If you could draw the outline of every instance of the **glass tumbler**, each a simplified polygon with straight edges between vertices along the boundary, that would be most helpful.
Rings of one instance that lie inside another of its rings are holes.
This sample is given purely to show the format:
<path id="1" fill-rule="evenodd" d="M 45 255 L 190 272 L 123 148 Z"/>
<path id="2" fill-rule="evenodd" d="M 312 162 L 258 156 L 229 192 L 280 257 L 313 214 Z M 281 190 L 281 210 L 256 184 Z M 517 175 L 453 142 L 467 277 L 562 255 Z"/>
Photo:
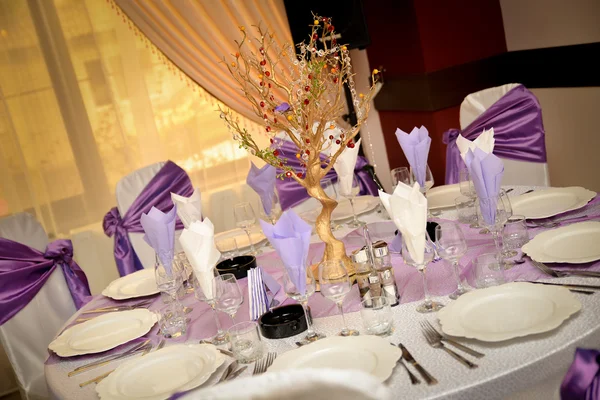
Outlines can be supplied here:
<path id="1" fill-rule="evenodd" d="M 264 347 L 259 330 L 258 324 L 253 321 L 246 321 L 235 324 L 228 330 L 232 352 L 237 361 L 241 363 L 251 363 L 263 357 L 264 351 Z"/>
<path id="2" fill-rule="evenodd" d="M 506 280 L 504 274 L 504 267 L 502 262 L 500 261 L 497 253 L 487 253 L 479 256 L 473 261 L 475 268 L 475 280 L 477 288 L 485 288 L 500 285 L 506 283 Z"/>
<path id="3" fill-rule="evenodd" d="M 388 298 L 384 296 L 376 296 L 361 302 L 361 316 L 363 323 L 363 325 L 368 334 L 380 336 L 386 336 L 391 334 L 393 330 L 393 317 Z"/>
<path id="4" fill-rule="evenodd" d="M 180 303 L 176 302 L 171 303 L 166 305 L 159 310 L 159 326 L 161 334 L 166 338 L 176 338 L 186 333 L 186 318 Z"/>

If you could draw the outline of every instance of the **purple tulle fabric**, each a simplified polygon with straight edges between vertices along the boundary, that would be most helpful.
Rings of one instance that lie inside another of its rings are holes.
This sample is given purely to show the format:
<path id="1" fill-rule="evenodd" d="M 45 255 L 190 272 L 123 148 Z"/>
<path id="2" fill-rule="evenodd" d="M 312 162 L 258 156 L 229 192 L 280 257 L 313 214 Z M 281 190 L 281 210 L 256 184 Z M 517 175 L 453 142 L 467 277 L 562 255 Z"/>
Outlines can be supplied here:
<path id="1" fill-rule="evenodd" d="M 5 238 L 0 238 L 0 326 L 9 320 L 28 304 L 36 295 L 54 271 L 57 266 L 61 267 L 67 284 L 76 307 L 78 310 L 91 299 L 89 285 L 85 274 L 73 259 L 73 247 L 70 240 L 60 239 L 49 244 L 44 253 L 28 246 Z"/>
<path id="2" fill-rule="evenodd" d="M 592 349 L 587 349 L 577 348 L 574 360 L 561 384 L 560 393 L 562 400 L 600 400 L 600 351 Z"/>
<path id="3" fill-rule="evenodd" d="M 459 169 L 462 162 L 456 141 L 459 134 L 470 140 L 474 140 L 486 129 L 494 128 L 495 145 L 493 153 L 502 158 L 531 162 L 537 162 L 542 163 L 546 162 L 545 136 L 540 105 L 535 95 L 523 86 L 519 85 L 511 90 L 485 111 L 463 130 L 451 129 L 444 133 L 443 142 L 447 144 L 446 161 L 446 169 L 445 184 L 451 184 L 459 182 Z"/>
<path id="4" fill-rule="evenodd" d="M 140 220 L 142 213 L 148 213 L 153 206 L 165 213 L 172 208 L 171 192 L 183 196 L 188 197 L 192 195 L 194 189 L 187 173 L 172 161 L 168 161 L 148 184 L 127 211 L 122 218 L 117 207 L 112 208 L 104 217 L 103 226 L 105 234 L 110 237 L 114 235 L 114 251 L 115 259 L 120 276 L 124 276 L 133 272 L 144 269 L 130 242 L 128 232 L 143 232 Z M 183 229 L 183 224 L 178 220 L 175 229 Z"/>
<path id="5" fill-rule="evenodd" d="M 282 210 L 298 205 L 310 197 L 305 189 L 292 179 L 285 179 L 283 180 L 277 179 L 276 186 Z M 378 196 L 378 189 L 376 183 L 368 172 L 362 168 L 369 164 L 366 158 L 359 156 L 354 170 L 360 186 L 360 190 L 359 195 L 369 195 Z M 304 171 L 300 164 L 301 160 L 295 157 L 298 152 L 298 148 L 293 142 L 286 140 L 276 140 L 271 147 L 278 148 L 280 153 L 279 157 L 286 159 L 287 165 L 299 171 Z M 335 183 L 338 178 L 334 169 L 332 168 L 323 179 L 330 179 Z M 278 167 L 277 174 L 281 174 L 284 171 Z M 325 159 L 325 155 L 321 154 L 321 160 Z"/>

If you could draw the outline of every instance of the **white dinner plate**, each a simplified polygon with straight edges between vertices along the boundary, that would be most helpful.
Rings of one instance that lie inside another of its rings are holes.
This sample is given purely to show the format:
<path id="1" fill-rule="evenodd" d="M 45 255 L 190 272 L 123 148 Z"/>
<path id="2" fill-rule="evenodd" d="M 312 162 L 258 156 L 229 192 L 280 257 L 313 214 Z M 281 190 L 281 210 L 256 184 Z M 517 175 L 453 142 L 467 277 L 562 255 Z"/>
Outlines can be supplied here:
<path id="1" fill-rule="evenodd" d="M 600 260 L 600 222 L 596 221 L 586 221 L 546 231 L 537 235 L 530 241 L 522 247 L 522 251 L 528 255 L 534 260 L 540 262 L 560 262 L 577 264 L 590 262 Z"/>
<path id="2" fill-rule="evenodd" d="M 401 356 L 401 349 L 389 345 L 389 341 L 376 336 L 365 335 L 363 336 L 343 337 L 337 336 L 329 337 L 281 354 L 270 367 L 269 371 L 279 371 L 291 369 L 316 368 L 327 368 L 347 370 L 359 370 L 368 373 L 377 378 L 382 382 L 389 378 L 397 362 Z"/>
<path id="3" fill-rule="evenodd" d="M 102 291 L 102 295 L 112 298 L 116 300 L 121 300 L 146 296 L 153 295 L 159 293 L 159 289 L 157 288 L 155 274 L 153 268 L 148 268 L 124 276 L 113 281 Z"/>
<path id="4" fill-rule="evenodd" d="M 579 300 L 566 288 L 558 286 L 551 286 L 521 282 L 515 282 L 497 286 L 468 292 L 438 311 L 438 315 L 443 332 L 449 335 L 476 339 L 488 342 L 502 341 L 517 337 L 540 333 L 555 329 L 570 316 L 580 310 L 582 306 Z"/>
<path id="5" fill-rule="evenodd" d="M 219 233 L 215 235 L 215 242 L 225 238 L 231 238 L 235 237 L 238 248 L 238 250 L 245 250 L 250 248 L 250 243 L 248 239 L 248 235 L 241 229 L 237 228 L 235 229 Z M 257 231 L 251 230 L 250 235 L 253 243 L 255 247 L 260 244 L 266 240 L 266 236 L 261 231 Z M 230 251 L 235 250 L 232 248 L 228 248 L 224 251 Z"/>
<path id="6" fill-rule="evenodd" d="M 428 204 L 428 209 L 440 209 L 454 207 L 455 205 L 455 199 L 461 195 L 460 188 L 460 184 L 452 184 L 450 185 L 446 185 L 438 186 L 434 187 L 427 192 L 426 196 Z"/>
<path id="7" fill-rule="evenodd" d="M 357 216 L 373 210 L 380 204 L 379 198 L 371 195 L 355 196 L 354 203 L 354 208 Z M 349 219 L 353 217 L 352 207 L 349 200 L 345 199 L 340 200 L 337 206 L 332 213 L 331 219 L 334 221 L 339 221 Z M 315 223 L 317 218 L 321 211 L 321 207 L 320 205 L 315 209 L 305 212 L 300 215 L 304 220 L 310 223 Z"/>
<path id="8" fill-rule="evenodd" d="M 162 400 L 167 399 L 177 392 L 186 391 L 198 387 L 208 380 L 225 359 L 213 344 L 176 344 L 148 354 L 142 357 L 132 359 L 122 364 L 112 373 L 95 387 L 101 400 L 129 400 L 133 399 L 154 400 Z"/>
<path id="9" fill-rule="evenodd" d="M 528 219 L 538 219 L 551 217 L 565 212 L 575 210 L 583 207 L 592 199 L 596 196 L 596 192 L 591 191 L 581 187 L 566 187 L 564 188 L 550 188 L 543 190 L 538 190 L 525 194 L 519 196 L 511 197 L 511 202 L 513 215 L 522 215 Z"/>
<path id="10" fill-rule="evenodd" d="M 149 332 L 157 321 L 157 315 L 146 309 L 135 309 L 133 310 L 107 313 L 68 328 L 49 344 L 48 348 L 61 357 L 66 357 L 103 352 L 142 336 Z"/>

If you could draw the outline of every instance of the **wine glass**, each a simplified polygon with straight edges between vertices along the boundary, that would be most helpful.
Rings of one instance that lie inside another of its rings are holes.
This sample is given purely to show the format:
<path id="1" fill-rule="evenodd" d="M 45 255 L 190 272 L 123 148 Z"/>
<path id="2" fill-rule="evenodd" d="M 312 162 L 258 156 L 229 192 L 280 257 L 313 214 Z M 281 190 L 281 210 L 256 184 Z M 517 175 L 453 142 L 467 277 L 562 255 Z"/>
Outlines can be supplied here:
<path id="1" fill-rule="evenodd" d="M 271 224 L 275 224 L 282 213 L 282 210 L 278 195 L 275 189 L 271 196 L 271 208 L 268 214 L 265 212 L 264 207 L 265 206 L 261 207 L 261 216 L 264 216 Z M 262 199 L 261 202 L 262 204 Z"/>
<path id="2" fill-rule="evenodd" d="M 449 261 L 452 263 L 453 271 L 457 284 L 457 289 L 449 295 L 452 300 L 469 291 L 463 285 L 460 277 L 459 266 L 459 259 L 466 254 L 468 248 L 465 237 L 459 225 L 453 222 L 445 222 L 438 225 L 435 230 L 435 242 L 439 256 L 444 259 Z"/>
<path id="3" fill-rule="evenodd" d="M 424 195 L 432 188 L 434 184 L 434 180 L 433 175 L 430 169 L 429 165 L 426 165 L 424 181 L 422 185 L 419 181 L 420 186 L 420 190 Z M 410 171 L 410 185 L 414 185 L 414 182 L 418 182 L 417 177 L 413 168 L 411 166 Z"/>
<path id="4" fill-rule="evenodd" d="M 165 267 L 157 253 L 155 264 L 155 278 L 157 287 L 162 295 L 163 302 L 168 303 L 172 301 L 178 301 L 178 293 L 183 283 L 183 276 L 176 267 L 176 263 L 172 262 L 170 268 Z"/>
<path id="5" fill-rule="evenodd" d="M 237 280 L 233 274 L 228 273 L 220 275 L 214 277 L 213 282 L 213 294 L 215 302 L 215 308 L 220 311 L 227 313 L 230 317 L 232 321 L 232 324 L 235 324 L 234 318 L 237 311 L 243 302 L 243 294 L 238 284 Z"/>
<path id="6" fill-rule="evenodd" d="M 459 186 L 461 194 L 474 200 L 477 196 L 473 183 L 468 170 L 465 164 L 461 162 L 461 167 L 459 171 Z"/>
<path id="7" fill-rule="evenodd" d="M 365 225 L 366 223 L 362 221 L 358 220 L 357 216 L 355 211 L 354 202 L 355 197 L 359 194 L 360 190 L 360 186 L 356 176 L 353 176 L 351 185 L 347 185 L 341 182 L 340 182 L 338 186 L 339 194 L 349 200 L 352 210 L 353 216 L 353 220 L 347 224 L 350 227 L 356 228 Z"/>
<path id="8" fill-rule="evenodd" d="M 341 336 L 357 336 L 360 332 L 348 328 L 343 311 L 343 301 L 346 296 L 351 290 L 351 283 L 346 269 L 341 260 L 330 260 L 319 263 L 319 276 L 320 290 L 322 295 L 337 304 L 341 315 L 344 327 L 339 334 Z"/>
<path id="9" fill-rule="evenodd" d="M 238 256 L 238 248 L 237 239 L 234 237 L 223 237 L 219 238 L 215 238 L 215 243 L 217 248 L 221 254 L 220 260 L 222 261 L 227 259 L 231 261 L 233 258 Z"/>
<path id="10" fill-rule="evenodd" d="M 215 303 L 213 287 L 213 280 L 217 271 L 213 268 L 212 271 L 206 273 L 207 275 L 201 284 L 198 279 L 193 279 L 195 298 L 201 302 L 207 303 L 211 307 L 213 316 L 217 329 L 217 334 L 208 341 L 215 345 L 221 345 L 227 343 L 228 339 L 226 334 L 222 329 L 215 306 Z"/>
<path id="11" fill-rule="evenodd" d="M 250 229 L 256 222 L 256 217 L 252 207 L 249 202 L 244 202 L 234 205 L 234 215 L 237 227 L 242 228 L 245 232 L 247 234 L 250 246 L 250 250 L 249 254 L 256 255 L 260 253 L 255 249 L 250 233 Z"/>
<path id="12" fill-rule="evenodd" d="M 314 276 L 310 267 L 305 269 L 305 277 L 299 277 L 299 279 L 305 280 L 305 287 L 301 288 L 301 283 L 295 284 L 294 278 L 290 277 L 287 268 L 284 268 L 283 282 L 283 286 L 287 296 L 299 302 L 303 306 L 307 324 L 307 335 L 300 342 L 304 344 L 307 344 L 325 337 L 325 334 L 316 333 L 313 329 L 308 313 L 308 298 L 314 294 L 315 292 L 316 285 Z"/>
<path id="13" fill-rule="evenodd" d="M 399 167 L 391 170 L 391 177 L 393 190 L 394 190 L 399 182 L 401 182 L 407 185 L 411 185 L 411 178 L 409 170 L 407 167 Z"/>
<path id="14" fill-rule="evenodd" d="M 417 306 L 416 311 L 422 313 L 428 313 L 437 311 L 443 307 L 443 305 L 437 302 L 431 300 L 428 290 L 426 274 L 426 265 L 433 260 L 434 253 L 434 249 L 430 242 L 425 239 L 425 245 L 423 257 L 423 261 L 418 261 L 413 258 L 408 249 L 409 247 L 403 234 L 402 241 L 402 249 L 401 253 L 405 263 L 411 266 L 416 267 L 421 274 L 424 288 L 424 302 Z"/>
<path id="15" fill-rule="evenodd" d="M 508 251 L 503 253 L 501 239 L 501 233 L 504 225 L 512 215 L 512 207 L 509 199 L 505 191 L 501 190 L 498 196 L 486 198 L 482 197 L 478 197 L 476 207 L 478 220 L 479 224 L 485 227 L 492 234 L 498 255 L 502 258 L 511 257 L 515 255 Z"/>
<path id="16" fill-rule="evenodd" d="M 321 179 L 321 186 L 328 197 L 334 200 L 338 201 L 338 191 L 335 184 L 332 179 L 328 178 Z M 340 228 L 340 225 L 331 220 L 330 223 L 332 232 Z"/>

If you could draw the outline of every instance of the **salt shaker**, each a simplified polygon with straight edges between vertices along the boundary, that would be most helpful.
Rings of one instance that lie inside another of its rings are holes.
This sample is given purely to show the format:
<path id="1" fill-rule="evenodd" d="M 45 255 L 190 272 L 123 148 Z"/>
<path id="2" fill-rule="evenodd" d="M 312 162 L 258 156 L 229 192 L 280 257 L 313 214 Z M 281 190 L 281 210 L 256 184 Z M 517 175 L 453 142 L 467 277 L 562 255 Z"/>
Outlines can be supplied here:
<path id="1" fill-rule="evenodd" d="M 373 244 L 374 266 L 380 277 L 383 293 L 387 298 L 391 306 L 395 306 L 399 304 L 400 300 L 400 295 L 396 283 L 390 256 L 387 244 L 383 241 L 379 241 Z"/>
<path id="2" fill-rule="evenodd" d="M 368 255 L 368 249 L 365 247 L 354 251 L 351 256 L 356 270 L 355 276 L 361 297 L 361 301 L 366 300 L 365 305 L 368 307 L 372 305 L 370 301 L 373 297 L 382 296 L 382 291 L 380 278 L 378 272 L 374 270 Z"/>

